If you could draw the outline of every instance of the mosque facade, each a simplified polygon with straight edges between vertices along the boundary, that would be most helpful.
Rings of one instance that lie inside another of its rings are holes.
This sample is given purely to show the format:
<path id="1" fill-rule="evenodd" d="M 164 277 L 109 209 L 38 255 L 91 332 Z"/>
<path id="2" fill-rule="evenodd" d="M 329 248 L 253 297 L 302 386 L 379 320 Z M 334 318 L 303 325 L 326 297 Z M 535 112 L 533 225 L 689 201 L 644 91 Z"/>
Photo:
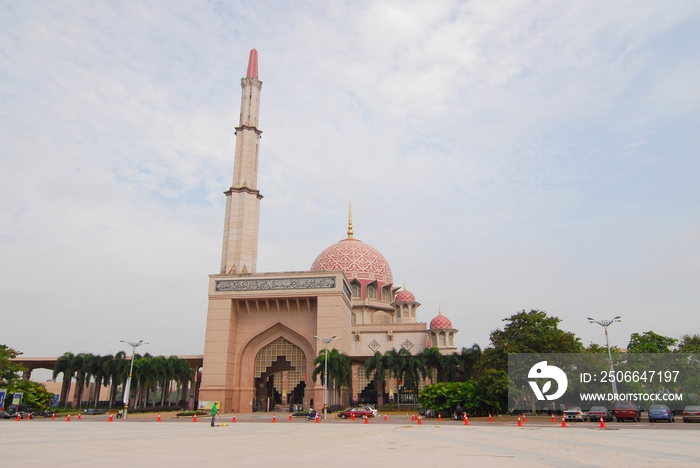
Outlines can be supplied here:
<path id="1" fill-rule="evenodd" d="M 241 80 L 242 92 L 240 120 L 236 135 L 233 182 L 226 194 L 226 203 L 220 272 L 209 276 L 207 323 L 199 401 L 220 401 L 223 411 L 267 410 L 274 403 L 307 409 L 312 406 L 320 408 L 325 399 L 322 383 L 311 379 L 315 357 L 328 347 L 350 356 L 352 363 L 352 383 L 350 388 L 328 392 L 328 403 L 346 405 L 353 401 L 376 403 L 377 397 L 372 382 L 365 377 L 364 362 L 376 352 L 405 349 L 414 355 L 433 345 L 445 353 L 455 352 L 454 338 L 457 331 L 441 312 L 428 323 L 419 321 L 418 311 L 420 304 L 411 292 L 395 285 L 390 264 L 378 250 L 354 237 L 351 208 L 349 214 L 347 237 L 321 251 L 308 271 L 288 272 L 256 272 L 260 203 L 263 197 L 257 186 L 260 141 L 259 114 L 262 84 L 258 76 L 258 53 L 254 48 L 250 53 L 246 76 Z M 384 401 L 398 400 L 405 393 L 398 381 L 390 381 L 385 390 Z"/>

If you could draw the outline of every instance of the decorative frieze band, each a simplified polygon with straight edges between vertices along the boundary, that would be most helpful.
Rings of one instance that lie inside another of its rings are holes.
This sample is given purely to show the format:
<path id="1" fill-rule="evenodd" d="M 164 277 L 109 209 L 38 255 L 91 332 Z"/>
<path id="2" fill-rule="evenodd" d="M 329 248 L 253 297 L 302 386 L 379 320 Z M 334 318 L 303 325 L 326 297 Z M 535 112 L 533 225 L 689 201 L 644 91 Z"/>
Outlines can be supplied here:
<path id="1" fill-rule="evenodd" d="M 313 278 L 270 279 L 251 279 L 229 280 L 216 281 L 216 291 L 222 292 L 225 291 L 242 291 L 275 290 L 308 289 L 326 289 L 335 287 L 335 277 L 317 277 Z"/>

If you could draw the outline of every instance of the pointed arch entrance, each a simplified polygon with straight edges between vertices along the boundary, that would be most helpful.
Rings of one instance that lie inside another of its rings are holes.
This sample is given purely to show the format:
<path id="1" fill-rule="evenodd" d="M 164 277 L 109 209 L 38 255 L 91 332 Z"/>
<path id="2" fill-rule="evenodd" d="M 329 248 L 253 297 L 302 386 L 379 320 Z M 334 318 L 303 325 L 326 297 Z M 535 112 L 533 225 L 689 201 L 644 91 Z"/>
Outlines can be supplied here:
<path id="1" fill-rule="evenodd" d="M 254 410 L 260 410 L 269 411 L 274 404 L 282 405 L 303 404 L 307 370 L 307 360 L 303 350 L 283 337 L 279 337 L 261 349 L 256 355 L 254 365 L 255 389 L 256 387 Z"/>

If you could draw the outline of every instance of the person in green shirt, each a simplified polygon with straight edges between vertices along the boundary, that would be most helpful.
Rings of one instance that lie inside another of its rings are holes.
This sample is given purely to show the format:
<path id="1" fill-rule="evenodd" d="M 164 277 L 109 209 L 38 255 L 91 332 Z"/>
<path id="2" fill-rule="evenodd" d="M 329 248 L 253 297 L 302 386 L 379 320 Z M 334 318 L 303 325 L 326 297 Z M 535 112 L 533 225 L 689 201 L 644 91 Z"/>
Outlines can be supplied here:
<path id="1" fill-rule="evenodd" d="M 211 423 L 211 427 L 215 427 L 215 422 L 216 416 L 218 412 L 217 407 L 217 402 L 214 402 L 212 405 L 211 413 L 212 417 Z"/>

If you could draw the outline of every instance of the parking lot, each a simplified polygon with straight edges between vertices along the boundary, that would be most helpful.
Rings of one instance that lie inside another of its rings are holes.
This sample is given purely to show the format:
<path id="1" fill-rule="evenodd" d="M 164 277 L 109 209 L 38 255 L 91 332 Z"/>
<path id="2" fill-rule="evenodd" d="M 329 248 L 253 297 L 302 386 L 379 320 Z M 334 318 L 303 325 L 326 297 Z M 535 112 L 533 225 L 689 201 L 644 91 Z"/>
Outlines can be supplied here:
<path id="1" fill-rule="evenodd" d="M 401 417 L 391 417 L 386 423 L 382 417 L 369 422 L 332 419 L 317 424 L 300 418 L 288 422 L 286 414 L 278 414 L 277 423 L 273 424 L 269 413 L 237 414 L 236 423 L 231 422 L 232 415 L 223 415 L 215 429 L 209 426 L 210 418 L 200 418 L 196 424 L 189 419 L 165 417 L 162 423 L 155 422 L 152 415 L 136 415 L 128 420 L 108 423 L 105 416 L 86 416 L 80 421 L 65 422 L 65 418 L 54 420 L 38 418 L 30 421 L 0 420 L 0 438 L 3 466 L 114 466 L 126 464 L 133 466 L 184 466 L 220 463 L 243 466 L 298 466 L 321 463 L 332 466 L 356 466 L 359 462 L 382 466 L 403 466 L 550 467 L 695 467 L 700 466 L 700 455 L 696 450 L 700 424 L 607 423 L 607 430 L 600 430 L 596 423 L 570 423 L 566 429 L 543 418 L 529 419 L 524 427 L 517 427 L 512 418 L 496 418 L 493 423 L 475 419 L 466 427 L 462 422 L 426 420 L 421 425 Z"/>

